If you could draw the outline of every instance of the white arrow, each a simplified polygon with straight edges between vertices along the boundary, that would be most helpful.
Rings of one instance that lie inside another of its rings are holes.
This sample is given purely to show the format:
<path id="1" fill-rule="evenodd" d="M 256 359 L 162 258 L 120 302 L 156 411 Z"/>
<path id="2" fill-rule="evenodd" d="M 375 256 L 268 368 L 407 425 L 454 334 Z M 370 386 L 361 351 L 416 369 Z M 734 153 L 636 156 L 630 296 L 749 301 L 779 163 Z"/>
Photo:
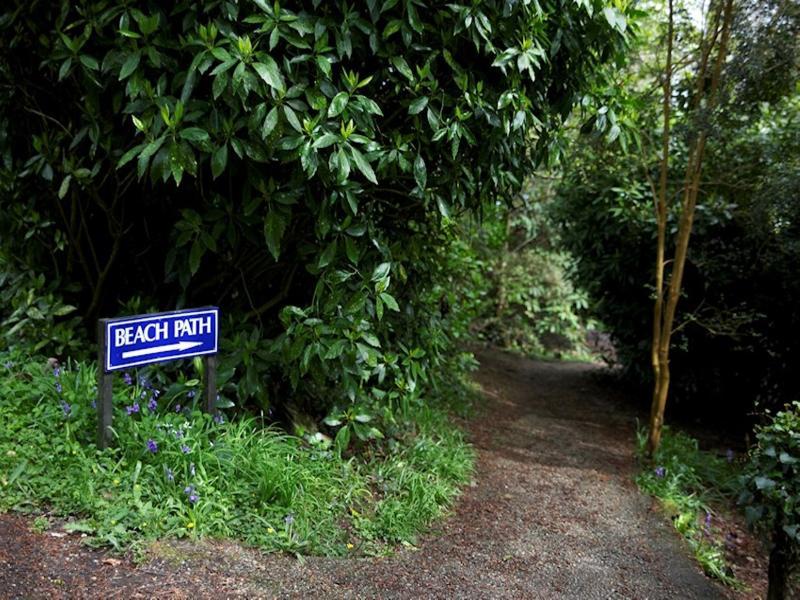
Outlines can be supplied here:
<path id="1" fill-rule="evenodd" d="M 193 342 L 183 341 L 178 343 L 129 351 L 125 352 L 121 355 L 123 359 L 149 355 L 176 350 L 180 352 L 202 345 L 202 342 Z"/>

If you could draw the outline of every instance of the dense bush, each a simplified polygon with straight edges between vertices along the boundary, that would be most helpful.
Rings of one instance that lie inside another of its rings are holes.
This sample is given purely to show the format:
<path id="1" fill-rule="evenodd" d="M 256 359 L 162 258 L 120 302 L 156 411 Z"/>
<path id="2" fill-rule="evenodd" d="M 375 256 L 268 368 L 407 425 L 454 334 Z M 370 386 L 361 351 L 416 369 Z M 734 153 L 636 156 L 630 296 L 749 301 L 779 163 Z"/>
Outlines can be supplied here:
<path id="1" fill-rule="evenodd" d="M 796 565 L 800 543 L 800 435 L 800 403 L 796 402 L 785 410 L 779 412 L 766 424 L 758 428 L 756 435 L 757 442 L 750 452 L 750 463 L 740 500 L 744 505 L 748 523 L 768 535 L 771 543 L 768 596 L 770 600 L 783 598 L 792 568 Z"/>
<path id="2" fill-rule="evenodd" d="M 527 181 L 523 192 L 510 203 L 510 207 L 500 206 L 485 210 L 483 220 L 466 231 L 470 242 L 465 255 L 471 259 L 461 270 L 463 277 L 458 286 L 464 302 L 470 303 L 470 312 L 473 316 L 470 330 L 475 337 L 499 346 L 541 356 L 585 355 L 586 345 L 588 299 L 585 292 L 573 284 L 574 258 L 561 247 L 556 224 L 552 222 L 549 206 L 552 201 L 552 179 L 535 175 Z"/>
<path id="3" fill-rule="evenodd" d="M 725 418 L 744 419 L 752 415 L 754 398 L 763 406 L 779 406 L 798 395 L 798 382 L 791 369 L 799 357 L 800 314 L 795 301 L 800 292 L 793 270 L 800 255 L 800 222 L 796 201 L 800 171 L 800 132 L 797 118 L 799 90 L 782 77 L 755 85 L 753 61 L 762 60 L 761 66 L 797 73 L 799 39 L 790 33 L 800 28 L 800 14 L 793 8 L 777 14 L 774 28 L 761 32 L 758 18 L 740 15 L 733 34 L 731 63 L 725 80 L 722 111 L 713 117 L 690 115 L 683 101 L 676 101 L 673 114 L 674 141 L 671 152 L 669 196 L 679 198 L 687 160 L 687 139 L 703 128 L 709 135 L 694 230 L 692 235 L 670 359 L 673 405 L 691 410 L 692 415 L 718 416 L 723 406 Z M 613 332 L 619 358 L 633 381 L 649 384 L 656 232 L 651 181 L 657 181 L 658 151 L 651 142 L 659 136 L 659 117 L 649 91 L 639 92 L 654 66 L 648 54 L 627 73 L 625 109 L 639 114 L 641 144 L 637 148 L 610 146 L 586 135 L 567 166 L 557 205 L 567 246 L 578 259 L 579 282 L 589 290 L 599 317 Z M 668 244 L 673 244 L 679 211 L 676 200 L 669 218 Z M 678 99 L 692 87 L 691 70 L 675 85 Z M 757 35 L 774 36 L 771 50 L 751 42 Z"/>
<path id="4" fill-rule="evenodd" d="M 298 409 L 323 416 L 332 406 L 419 394 L 422 385 L 444 366 L 459 319 L 441 308 L 448 291 L 447 256 L 458 214 L 513 194 L 532 164 L 557 151 L 551 137 L 599 72 L 625 45 L 626 18 L 617 2 L 563 0 L 430 4 L 415 0 L 356 3 L 310 0 L 279 3 L 209 0 L 176 2 L 91 0 L 52 2 L 14 0 L 0 11 L 0 267 L 5 287 L 0 319 L 18 325 L 11 345 L 37 339 L 43 326 L 57 344 L 45 346 L 52 353 L 76 352 L 72 330 L 60 331 L 58 318 L 73 307 L 83 323 L 137 309 L 216 304 L 233 317 L 224 328 L 226 369 L 235 369 L 235 395 L 267 407 L 294 389 Z"/>

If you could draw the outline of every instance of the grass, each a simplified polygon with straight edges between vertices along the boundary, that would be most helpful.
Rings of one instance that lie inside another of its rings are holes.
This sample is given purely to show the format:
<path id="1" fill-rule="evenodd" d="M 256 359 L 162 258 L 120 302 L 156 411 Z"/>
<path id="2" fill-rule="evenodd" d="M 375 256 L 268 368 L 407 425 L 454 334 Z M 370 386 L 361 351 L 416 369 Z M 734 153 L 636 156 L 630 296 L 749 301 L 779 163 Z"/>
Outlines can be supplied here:
<path id="1" fill-rule="evenodd" d="M 636 482 L 642 491 L 659 499 L 666 512 L 671 516 L 674 527 L 687 541 L 700 565 L 707 574 L 738 590 L 743 585 L 733 577 L 725 559 L 724 545 L 720 542 L 715 522 L 715 507 L 728 507 L 734 504 L 739 491 L 741 467 L 728 457 L 721 457 L 714 453 L 700 450 L 697 441 L 686 434 L 664 427 L 660 448 L 651 460 L 646 459 L 645 450 L 648 432 L 642 428 L 638 433 L 638 449 L 643 467 L 637 477 Z"/>
<path id="2" fill-rule="evenodd" d="M 90 543 L 140 551 L 156 540 L 173 537 L 201 537 L 230 538 L 271 551 L 338 556 L 354 553 L 384 552 L 387 543 L 414 543 L 415 536 L 449 508 L 472 472 L 474 453 L 443 408 L 422 408 L 401 438 L 362 456 L 341 456 L 325 444 L 316 444 L 262 425 L 251 416 L 220 423 L 193 408 L 193 393 L 199 381 L 179 380 L 153 400 L 153 390 L 136 382 L 126 386 L 120 377 L 115 383 L 114 447 L 100 452 L 95 446 L 96 414 L 92 405 L 96 391 L 95 366 L 76 362 L 66 366 L 55 376 L 45 361 L 0 355 L 0 511 L 13 510 L 58 517 L 75 516 L 65 527 L 89 534 Z M 33 523 L 36 530 L 50 526 L 48 519 L 40 517 Z"/>

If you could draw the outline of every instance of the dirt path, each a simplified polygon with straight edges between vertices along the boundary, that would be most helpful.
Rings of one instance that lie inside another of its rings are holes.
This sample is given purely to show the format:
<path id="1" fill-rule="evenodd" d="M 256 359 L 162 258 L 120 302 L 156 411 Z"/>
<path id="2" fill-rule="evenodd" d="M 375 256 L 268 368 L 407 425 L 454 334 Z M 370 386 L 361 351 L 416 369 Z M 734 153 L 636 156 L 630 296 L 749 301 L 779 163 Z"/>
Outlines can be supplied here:
<path id="1" fill-rule="evenodd" d="M 727 592 L 702 574 L 663 516 L 651 512 L 651 502 L 639 494 L 632 482 L 635 466 L 632 454 L 634 419 L 628 408 L 617 404 L 593 379 L 594 367 L 585 364 L 534 362 L 497 352 L 481 352 L 478 378 L 489 399 L 489 408 L 469 426 L 479 453 L 476 481 L 465 492 L 451 518 L 420 541 L 419 550 L 402 550 L 388 558 L 336 559 L 311 558 L 303 562 L 284 556 L 268 556 L 227 543 L 166 543 L 154 559 L 137 569 L 127 562 L 107 565 L 105 554 L 82 548 L 76 539 L 30 534 L 22 517 L 0 516 L 0 597 L 176 597 L 465 598 L 724 598 Z"/>

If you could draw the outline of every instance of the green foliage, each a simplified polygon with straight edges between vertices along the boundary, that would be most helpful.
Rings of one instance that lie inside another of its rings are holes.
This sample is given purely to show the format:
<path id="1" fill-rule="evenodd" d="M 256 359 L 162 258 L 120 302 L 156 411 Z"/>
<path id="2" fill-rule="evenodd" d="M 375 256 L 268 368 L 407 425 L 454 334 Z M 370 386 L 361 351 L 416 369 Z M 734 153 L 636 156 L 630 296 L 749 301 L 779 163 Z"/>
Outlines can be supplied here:
<path id="1" fill-rule="evenodd" d="M 756 14 L 741 8 L 733 34 L 729 67 L 724 80 L 721 112 L 711 115 L 694 113 L 686 103 L 691 95 L 694 66 L 682 67 L 676 75 L 672 125 L 676 137 L 670 149 L 669 196 L 673 200 L 667 227 L 667 246 L 672 246 L 679 216 L 680 184 L 686 169 L 688 142 L 702 131 L 709 135 L 700 192 L 670 356 L 672 406 L 717 419 L 721 409 L 732 420 L 743 421 L 751 417 L 754 397 L 761 408 L 779 406 L 795 396 L 799 386 L 792 367 L 797 363 L 800 317 L 794 300 L 800 293 L 793 269 L 800 257 L 797 198 L 800 175 L 800 124 L 797 119 L 800 87 L 781 76 L 763 86 L 752 79 L 766 63 L 795 72 L 800 46 L 789 33 L 800 25 L 800 15 L 795 8 L 775 12 L 774 27 L 763 31 Z M 632 148 L 598 139 L 596 135 L 582 137 L 568 162 L 555 204 L 555 218 L 562 223 L 561 237 L 567 249 L 577 258 L 577 282 L 587 290 L 598 319 L 610 328 L 618 358 L 630 380 L 648 390 L 651 379 L 652 302 L 655 266 L 656 230 L 651 183 L 657 182 L 660 127 L 658 75 L 660 66 L 652 49 L 661 37 L 663 24 L 655 24 L 628 69 L 618 76 L 622 93 L 615 96 L 619 107 L 638 118 L 640 143 Z M 696 26 L 680 12 L 678 51 L 690 51 L 697 32 Z M 774 52 L 768 49 L 764 36 L 775 36 Z M 768 1 L 763 10 L 776 8 Z"/>
<path id="2" fill-rule="evenodd" d="M 43 359 L 32 359 L 20 354 L 3 354 L 0 369 L 0 508 L 33 511 L 45 507 L 56 516 L 77 515 L 67 528 L 90 534 L 91 543 L 142 550 L 148 541 L 166 537 L 202 536 L 235 538 L 266 549 L 300 553 L 343 555 L 354 545 L 360 553 L 381 551 L 385 542 L 412 542 L 416 534 L 449 506 L 471 473 L 474 456 L 461 433 L 450 424 L 442 403 L 422 409 L 417 420 L 406 424 L 361 458 L 343 457 L 311 434 L 304 439 L 279 432 L 250 417 L 219 421 L 198 411 L 192 396 L 198 381 L 175 382 L 163 389 L 145 381 L 114 382 L 114 431 L 118 446 L 101 452 L 95 446 L 96 417 L 92 402 L 96 392 L 94 366 L 74 362 L 54 372 Z M 41 517 L 35 527 L 47 527 Z"/>
<path id="3" fill-rule="evenodd" d="M 723 545 L 718 538 L 714 521 L 715 507 L 720 507 L 724 510 L 732 504 L 739 490 L 739 465 L 709 452 L 699 450 L 697 440 L 681 432 L 674 432 L 665 426 L 660 447 L 650 461 L 646 458 L 647 430 L 640 429 L 637 436 L 638 453 L 645 466 L 635 480 L 642 491 L 657 498 L 671 518 L 675 528 L 687 541 L 705 572 L 732 587 L 740 587 L 740 583 L 735 579 L 726 563 Z"/>
<path id="4" fill-rule="evenodd" d="M 560 247 L 557 228 L 548 209 L 553 187 L 550 176 L 534 176 L 526 184 L 524 192 L 512 202 L 509 211 L 504 207 L 487 208 L 481 221 L 466 230 L 465 237 L 470 238 L 470 245 L 460 249 L 462 263 L 457 270 L 461 273 L 459 288 L 462 298 L 460 302 L 474 317 L 469 329 L 482 339 L 503 347 L 516 349 L 528 354 L 551 356 L 586 356 L 585 345 L 587 328 L 594 325 L 587 316 L 588 300 L 586 293 L 574 284 L 574 258 Z"/>
<path id="5" fill-rule="evenodd" d="M 62 355 L 79 350 L 81 341 L 76 330 L 79 322 L 78 317 L 64 318 L 74 314 L 75 307 L 64 303 L 55 285 L 46 283 L 44 275 L 36 275 L 30 272 L 15 273 L 12 269 L 6 267 L 2 254 L 0 254 L 0 303 L 7 308 L 2 314 L 5 318 L 0 322 L 3 338 L 3 346 L 12 349 L 22 346 L 30 348 L 37 352 L 46 347 L 56 354 Z"/>
<path id="6" fill-rule="evenodd" d="M 376 394 L 413 393 L 453 362 L 452 347 L 464 318 L 440 311 L 450 275 L 444 268 L 458 217 L 496 199 L 512 197 L 534 164 L 560 154 L 556 131 L 604 66 L 626 46 L 628 4 L 601 0 L 488 1 L 477 4 L 426 3 L 421 0 L 346 2 L 183 1 L 167 8 L 159 2 L 96 0 L 45 2 L 14 0 L 0 14 L 0 249 L 15 261 L 5 272 L 41 274 L 86 323 L 119 313 L 121 304 L 136 296 L 161 309 L 213 303 L 233 318 L 224 334 L 242 361 L 233 363 L 239 400 L 264 408 L 291 396 L 303 412 L 323 418 L 335 403 L 371 404 Z"/>
<path id="7" fill-rule="evenodd" d="M 749 524 L 771 534 L 776 528 L 780 528 L 789 538 L 796 551 L 800 537 L 800 470 L 797 466 L 800 462 L 800 403 L 795 402 L 785 410 L 776 413 L 767 424 L 760 426 L 756 433 L 757 444 L 751 449 L 748 471 L 744 479 L 740 502 L 745 505 L 745 513 Z"/>

